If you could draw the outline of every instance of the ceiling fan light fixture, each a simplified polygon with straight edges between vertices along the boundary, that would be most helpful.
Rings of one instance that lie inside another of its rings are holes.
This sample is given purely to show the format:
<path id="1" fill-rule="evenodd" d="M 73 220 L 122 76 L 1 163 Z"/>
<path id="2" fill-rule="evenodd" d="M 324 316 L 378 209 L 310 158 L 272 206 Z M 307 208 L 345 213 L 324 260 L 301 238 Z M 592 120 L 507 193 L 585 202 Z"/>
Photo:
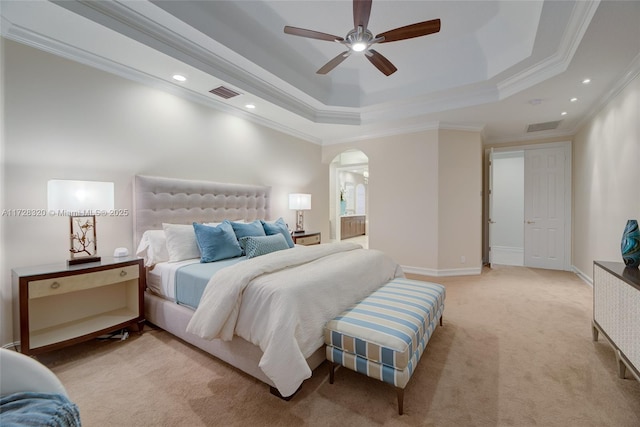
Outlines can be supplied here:
<path id="1" fill-rule="evenodd" d="M 368 46 L 366 42 L 362 41 L 357 41 L 351 45 L 351 49 L 356 52 L 361 52 L 365 50 Z"/>
<path id="2" fill-rule="evenodd" d="M 365 57 L 380 71 L 387 76 L 393 74 L 397 69 L 388 59 L 371 47 L 376 44 L 391 42 L 429 35 L 440 31 L 440 19 L 434 19 L 427 21 L 411 24 L 381 33 L 374 37 L 373 33 L 367 28 L 370 16 L 372 0 L 353 0 L 353 8 L 354 28 L 348 32 L 344 38 L 329 34 L 297 27 L 285 26 L 284 33 L 313 39 L 337 42 L 345 46 L 348 50 L 333 58 L 318 70 L 316 74 L 326 74 L 338 65 L 353 52 L 364 52 Z"/>

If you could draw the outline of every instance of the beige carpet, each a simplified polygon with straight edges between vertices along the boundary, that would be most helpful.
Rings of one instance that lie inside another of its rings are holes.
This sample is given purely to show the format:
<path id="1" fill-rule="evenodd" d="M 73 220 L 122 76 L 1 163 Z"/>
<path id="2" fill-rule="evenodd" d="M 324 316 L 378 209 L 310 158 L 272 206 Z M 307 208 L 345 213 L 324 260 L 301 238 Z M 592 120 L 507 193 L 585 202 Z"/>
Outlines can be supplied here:
<path id="1" fill-rule="evenodd" d="M 592 289 L 571 273 L 512 267 L 496 267 L 476 276 L 431 279 L 447 286 L 444 327 L 437 328 L 405 392 L 405 414 L 398 417 L 395 392 L 392 387 L 345 369 L 337 370 L 335 384 L 329 385 L 326 363 L 320 366 L 291 402 L 285 402 L 269 394 L 267 386 L 161 331 L 147 327 L 142 335 L 133 334 L 127 341 L 90 342 L 40 356 L 41 360 L 59 376 L 78 405 L 84 426 L 222 426 L 243 425 L 421 426 L 640 426 L 640 384 L 630 376 L 623 380 L 618 378 L 614 353 L 606 341 L 591 342 Z"/>

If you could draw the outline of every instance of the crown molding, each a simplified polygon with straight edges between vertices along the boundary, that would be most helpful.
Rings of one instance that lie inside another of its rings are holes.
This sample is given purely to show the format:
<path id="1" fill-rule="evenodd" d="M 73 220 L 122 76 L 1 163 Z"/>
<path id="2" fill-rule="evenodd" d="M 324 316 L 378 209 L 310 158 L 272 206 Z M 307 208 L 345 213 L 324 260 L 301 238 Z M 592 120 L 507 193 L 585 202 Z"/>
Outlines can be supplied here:
<path id="1" fill-rule="evenodd" d="M 103 2 L 80 0 L 73 1 L 63 0 L 54 0 L 53 3 L 119 32 L 143 44 L 186 63 L 229 84 L 316 123 L 324 123 L 357 125 L 361 122 L 359 113 L 333 110 L 319 110 L 310 104 L 291 94 L 295 90 L 286 91 L 248 70 L 248 61 L 218 43 L 217 49 L 225 52 L 239 61 L 245 61 L 247 66 L 240 66 L 213 50 L 204 46 L 165 26 L 148 18 L 133 8 L 138 7 L 157 7 L 146 3 L 132 3 L 131 6 L 115 1 Z M 290 85 L 279 80 L 278 84 Z"/>
<path id="2" fill-rule="evenodd" d="M 497 85 L 498 90 L 501 100 L 529 88 L 563 72 L 568 68 L 575 53 L 600 3 L 600 0 L 592 0 L 590 1 L 580 1 L 576 2 L 559 47 L 557 51 L 552 55 L 528 68 L 501 81 Z"/>
<path id="3" fill-rule="evenodd" d="M 550 130 L 552 131 L 537 132 L 533 135 L 528 135 L 518 138 L 510 137 L 486 140 L 483 144 L 498 144 L 510 142 L 521 142 L 533 140 L 561 137 L 574 137 L 579 131 L 611 102 L 616 97 L 636 78 L 640 75 L 640 54 L 638 54 L 623 73 L 621 77 L 605 95 L 599 98 L 574 126 L 570 129 L 564 131 Z"/>
<path id="4" fill-rule="evenodd" d="M 622 76 L 610 89 L 606 94 L 598 99 L 576 124 L 573 129 L 575 134 L 588 122 L 591 120 L 601 111 L 631 83 L 636 78 L 640 75 L 640 52 L 633 60 L 627 68 L 622 74 Z"/>
<path id="5" fill-rule="evenodd" d="M 482 133 L 485 127 L 485 124 L 470 124 L 447 122 L 440 122 L 438 129 L 441 130 L 465 131 L 470 132 L 475 132 Z"/>
<path id="6" fill-rule="evenodd" d="M 354 137 L 327 139 L 322 141 L 322 145 L 333 145 L 358 142 L 372 139 L 416 133 L 425 131 L 440 130 L 452 130 L 482 133 L 485 125 L 431 121 L 412 126 L 402 126 L 390 127 L 378 130 L 365 131 Z"/>
<path id="7" fill-rule="evenodd" d="M 489 145 L 509 143 L 525 142 L 539 140 L 555 138 L 572 138 L 575 134 L 575 129 L 563 131 L 554 130 L 535 132 L 531 134 L 518 137 L 506 137 L 491 139 L 487 139 L 483 141 L 483 145 Z"/>
<path id="8" fill-rule="evenodd" d="M 73 61 L 149 86 L 153 87 L 225 113 L 239 117 L 315 144 L 321 144 L 321 140 L 315 136 L 289 127 L 277 122 L 255 115 L 206 95 L 168 82 L 164 80 L 103 57 L 42 35 L 15 24 L 3 18 L 2 23 L 2 36 L 6 38 Z"/>
<path id="9" fill-rule="evenodd" d="M 557 74 L 566 68 L 600 0 L 577 2 L 561 47 L 561 52 L 511 78 L 505 80 L 498 85 L 487 83 L 470 94 L 451 93 L 431 94 L 416 99 L 408 103 L 386 103 L 372 110 L 347 111 L 325 105 L 275 76 L 262 76 L 264 69 L 252 71 L 256 66 L 220 44 L 207 38 L 187 37 L 188 30 L 177 25 L 170 27 L 145 15 L 164 18 L 165 14 L 156 6 L 148 2 L 136 2 L 125 4 L 117 1 L 101 2 L 82 0 L 51 0 L 56 4 L 108 27 L 144 44 L 214 76 L 229 84 L 263 99 L 288 111 L 315 123 L 353 125 L 376 123 L 382 119 L 417 117 L 424 114 L 465 107 L 496 101 Z"/>

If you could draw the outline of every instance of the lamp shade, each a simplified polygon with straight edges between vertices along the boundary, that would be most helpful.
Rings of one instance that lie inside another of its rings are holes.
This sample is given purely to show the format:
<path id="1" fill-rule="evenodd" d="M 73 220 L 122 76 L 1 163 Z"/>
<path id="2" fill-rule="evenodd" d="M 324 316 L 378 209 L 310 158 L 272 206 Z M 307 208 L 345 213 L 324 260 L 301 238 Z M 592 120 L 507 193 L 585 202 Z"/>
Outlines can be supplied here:
<path id="1" fill-rule="evenodd" d="M 311 210 L 311 194 L 293 193 L 289 195 L 289 209 L 296 210 Z"/>
<path id="2" fill-rule="evenodd" d="M 48 210 L 61 211 L 67 211 L 66 215 L 75 216 L 80 216 L 85 212 L 89 215 L 91 211 L 104 210 L 110 210 L 114 209 L 114 182 L 85 181 L 65 180 L 48 180 Z"/>

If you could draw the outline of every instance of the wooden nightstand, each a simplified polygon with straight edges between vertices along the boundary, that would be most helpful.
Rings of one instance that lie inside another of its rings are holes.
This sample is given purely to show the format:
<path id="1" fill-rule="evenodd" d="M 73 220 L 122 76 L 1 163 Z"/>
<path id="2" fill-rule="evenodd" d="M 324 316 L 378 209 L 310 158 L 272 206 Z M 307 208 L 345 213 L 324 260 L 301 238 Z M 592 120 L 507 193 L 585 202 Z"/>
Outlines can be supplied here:
<path id="1" fill-rule="evenodd" d="M 292 238 L 295 244 L 304 245 L 315 245 L 321 243 L 321 232 L 309 232 L 295 233 L 292 234 Z"/>
<path id="2" fill-rule="evenodd" d="M 143 260 L 132 257 L 103 257 L 100 262 L 70 266 L 64 263 L 12 269 L 12 278 L 15 288 L 18 292 L 20 323 L 21 352 L 25 354 L 36 354 L 85 341 L 113 331 L 134 325 L 141 332 L 144 320 L 144 291 L 146 284 Z"/>

